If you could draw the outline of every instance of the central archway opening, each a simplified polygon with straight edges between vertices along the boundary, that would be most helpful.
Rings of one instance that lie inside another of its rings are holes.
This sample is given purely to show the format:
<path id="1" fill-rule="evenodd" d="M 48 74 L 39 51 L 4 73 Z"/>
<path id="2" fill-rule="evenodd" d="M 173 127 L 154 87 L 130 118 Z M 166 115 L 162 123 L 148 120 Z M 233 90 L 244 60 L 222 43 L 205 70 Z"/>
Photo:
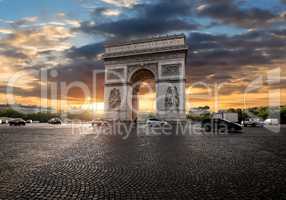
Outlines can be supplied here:
<path id="1" fill-rule="evenodd" d="M 132 120 L 141 120 L 146 117 L 150 115 L 155 114 L 156 110 L 156 86 L 155 77 L 152 71 L 151 71 L 147 69 L 140 69 L 133 74 L 131 78 L 132 94 Z"/>

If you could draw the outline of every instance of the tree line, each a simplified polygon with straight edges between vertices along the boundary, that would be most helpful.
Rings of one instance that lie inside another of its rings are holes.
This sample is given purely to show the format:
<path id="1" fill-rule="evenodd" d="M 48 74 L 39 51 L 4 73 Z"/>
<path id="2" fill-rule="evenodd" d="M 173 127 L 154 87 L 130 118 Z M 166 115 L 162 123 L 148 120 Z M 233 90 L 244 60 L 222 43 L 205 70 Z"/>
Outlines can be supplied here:
<path id="1" fill-rule="evenodd" d="M 43 112 L 24 114 L 26 113 L 19 112 L 10 108 L 8 109 L 0 110 L 0 117 L 15 118 L 21 118 L 25 120 L 28 120 L 37 121 L 41 123 L 47 123 L 50 119 L 55 118 L 63 118 L 73 120 L 89 121 L 93 120 L 94 114 L 93 115 L 92 111 L 85 111 L 78 114 L 65 113 L 57 113 Z"/>
<path id="2" fill-rule="evenodd" d="M 30 113 L 28 114 L 22 113 L 12 109 L 5 109 L 0 111 L 0 117 L 15 118 L 21 118 L 25 120 L 29 120 L 38 121 L 42 123 L 46 123 L 51 119 L 56 117 L 60 117 L 60 114 L 56 113 L 41 112 L 37 113 Z"/>

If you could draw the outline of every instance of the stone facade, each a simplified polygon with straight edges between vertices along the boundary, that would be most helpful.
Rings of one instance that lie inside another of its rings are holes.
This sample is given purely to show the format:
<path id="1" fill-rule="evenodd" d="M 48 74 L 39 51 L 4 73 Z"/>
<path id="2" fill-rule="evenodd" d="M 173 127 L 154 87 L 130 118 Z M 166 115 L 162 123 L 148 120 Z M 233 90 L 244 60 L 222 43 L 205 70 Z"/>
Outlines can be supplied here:
<path id="1" fill-rule="evenodd" d="M 184 35 L 177 35 L 171 36 L 132 41 L 121 43 L 108 44 L 106 46 L 104 58 L 106 71 L 105 82 L 105 108 L 106 118 L 116 120 L 134 120 L 133 110 L 133 106 L 132 102 L 134 91 L 132 79 L 140 70 L 147 70 L 152 73 L 156 84 L 156 113 L 158 118 L 169 120 L 185 119 L 185 71 L 186 59 L 188 48 L 186 44 L 186 40 Z"/>

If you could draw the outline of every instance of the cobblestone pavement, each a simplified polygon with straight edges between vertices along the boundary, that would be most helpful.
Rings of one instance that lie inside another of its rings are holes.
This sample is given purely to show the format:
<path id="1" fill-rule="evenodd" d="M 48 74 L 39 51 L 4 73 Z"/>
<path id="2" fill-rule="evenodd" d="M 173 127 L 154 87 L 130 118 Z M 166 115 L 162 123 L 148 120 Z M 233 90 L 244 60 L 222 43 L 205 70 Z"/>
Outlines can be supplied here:
<path id="1" fill-rule="evenodd" d="M 260 128 L 246 128 L 244 134 L 239 134 L 220 136 L 180 136 L 130 137 L 125 140 L 118 136 L 102 136 L 96 137 L 92 134 L 81 135 L 72 133 L 71 128 L 46 128 L 42 127 L 26 128 L 0 128 L 0 199 L 83 199 L 240 199 L 286 199 L 286 133 L 285 129 L 276 134 L 270 133 Z"/>

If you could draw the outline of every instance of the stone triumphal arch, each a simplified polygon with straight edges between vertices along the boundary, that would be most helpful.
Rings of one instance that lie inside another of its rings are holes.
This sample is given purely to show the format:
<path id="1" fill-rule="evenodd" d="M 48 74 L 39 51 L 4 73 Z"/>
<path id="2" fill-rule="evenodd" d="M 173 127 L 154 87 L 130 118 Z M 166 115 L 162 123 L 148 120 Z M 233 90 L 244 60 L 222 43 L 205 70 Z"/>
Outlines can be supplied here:
<path id="1" fill-rule="evenodd" d="M 112 43 L 105 45 L 105 50 L 104 59 L 106 71 L 105 76 L 105 114 L 107 119 L 120 120 L 134 120 L 138 117 L 136 113 L 138 105 L 137 96 L 139 82 L 151 79 L 155 81 L 154 93 L 156 91 L 156 114 L 158 118 L 168 120 L 181 120 L 185 119 L 185 68 L 188 49 L 186 43 L 186 39 L 184 35 L 174 35 L 168 36 L 123 42 Z"/>

